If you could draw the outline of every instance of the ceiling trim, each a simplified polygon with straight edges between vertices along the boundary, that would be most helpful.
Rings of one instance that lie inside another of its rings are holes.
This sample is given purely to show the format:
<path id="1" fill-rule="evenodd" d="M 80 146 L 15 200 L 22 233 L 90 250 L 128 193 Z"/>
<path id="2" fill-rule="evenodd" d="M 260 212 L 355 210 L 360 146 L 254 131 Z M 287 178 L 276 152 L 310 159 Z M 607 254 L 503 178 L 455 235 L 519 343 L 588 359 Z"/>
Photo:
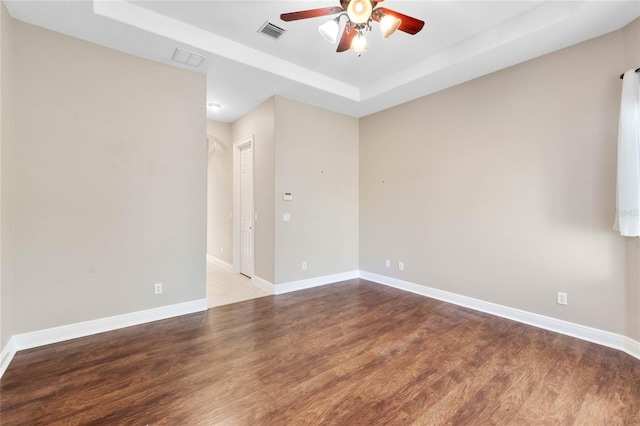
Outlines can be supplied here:
<path id="1" fill-rule="evenodd" d="M 640 16 L 640 4 L 637 0 L 605 1 L 577 0 L 527 0 L 525 7 L 511 5 L 511 12 L 505 11 L 499 1 L 477 1 L 488 5 L 466 10 L 466 0 L 456 6 L 456 0 L 415 2 L 426 4 L 407 7 L 407 12 L 423 10 L 418 16 L 430 16 L 423 42 L 403 43 L 395 38 L 390 41 L 391 57 L 399 51 L 414 58 L 397 66 L 382 52 L 375 51 L 360 60 L 324 52 L 309 52 L 309 43 L 315 43 L 320 36 L 284 39 L 282 49 L 250 34 L 266 19 L 276 22 L 279 9 L 275 2 L 221 1 L 221 5 L 201 6 L 210 0 L 190 9 L 191 2 L 174 1 L 175 5 L 149 4 L 122 0 L 58 1 L 33 2 L 21 0 L 3 0 L 12 18 L 126 53 L 207 75 L 207 101 L 225 105 L 219 112 L 207 111 L 209 118 L 227 122 L 234 121 L 270 96 L 278 95 L 350 116 L 361 117 L 428 95 L 485 75 L 620 29 Z M 197 69 L 187 68 L 170 60 L 176 46 L 207 56 L 204 65 Z M 237 16 L 224 16 L 237 8 L 251 17 L 237 22 Z M 499 17 L 478 26 L 476 19 L 485 19 L 500 11 Z M 310 21 L 297 25 L 308 31 L 316 24 Z M 213 14 L 218 25 L 211 25 L 204 12 Z M 378 72 L 367 72 L 361 80 L 353 75 L 367 69 Z M 272 5 L 267 8 L 254 6 L 261 2 Z M 301 2 L 313 7 L 319 2 Z M 434 21 L 438 15 L 445 20 Z"/>
<path id="2" fill-rule="evenodd" d="M 578 0 L 567 2 L 546 2 L 535 8 L 435 54 L 411 66 L 379 79 L 360 88 L 340 81 L 199 28 L 144 8 L 123 0 L 93 0 L 93 12 L 99 15 L 197 48 L 243 64 L 248 65 L 352 101 L 359 102 L 378 97 L 407 84 L 448 69 L 528 36 L 572 17 L 586 0 Z M 470 71 L 462 74 L 469 74 L 468 78 L 474 78 L 477 73 Z"/>
<path id="3" fill-rule="evenodd" d="M 356 87 L 257 50 L 226 38 L 149 10 L 123 0 L 93 0 L 93 12 L 98 15 L 195 47 L 243 64 L 248 65 L 333 94 L 354 101 L 360 101 L 360 90 Z"/>
<path id="4" fill-rule="evenodd" d="M 464 62 L 541 31 L 550 26 L 571 18 L 586 0 L 577 0 L 568 2 L 547 2 L 516 17 L 500 24 L 435 54 L 411 66 L 384 77 L 366 86 L 361 88 L 360 99 L 365 100 L 382 95 L 400 86 L 420 79 L 443 70 L 449 69 L 453 66 Z M 476 76 L 476 72 L 471 72 L 472 78 Z"/>

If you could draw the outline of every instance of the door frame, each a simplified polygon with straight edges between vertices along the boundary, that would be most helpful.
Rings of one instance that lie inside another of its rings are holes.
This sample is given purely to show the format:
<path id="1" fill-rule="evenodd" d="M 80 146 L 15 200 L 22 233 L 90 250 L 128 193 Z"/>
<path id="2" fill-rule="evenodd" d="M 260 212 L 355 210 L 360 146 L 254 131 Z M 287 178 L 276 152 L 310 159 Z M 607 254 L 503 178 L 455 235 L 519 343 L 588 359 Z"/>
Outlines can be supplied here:
<path id="1" fill-rule="evenodd" d="M 250 240 L 251 249 L 253 256 L 251 276 L 254 277 L 255 267 L 255 246 L 254 242 L 255 230 L 255 160 L 254 135 L 241 139 L 233 143 L 233 211 L 232 215 L 233 219 L 232 223 L 233 229 L 233 268 L 235 273 L 240 273 L 241 265 L 241 255 L 240 251 L 241 247 L 240 241 L 241 235 L 240 180 L 241 178 L 240 157 L 240 153 L 242 149 L 249 148 L 253 149 L 251 158 L 253 170 L 252 176 L 253 180 L 252 184 L 251 205 L 251 216 L 253 225 Z"/>

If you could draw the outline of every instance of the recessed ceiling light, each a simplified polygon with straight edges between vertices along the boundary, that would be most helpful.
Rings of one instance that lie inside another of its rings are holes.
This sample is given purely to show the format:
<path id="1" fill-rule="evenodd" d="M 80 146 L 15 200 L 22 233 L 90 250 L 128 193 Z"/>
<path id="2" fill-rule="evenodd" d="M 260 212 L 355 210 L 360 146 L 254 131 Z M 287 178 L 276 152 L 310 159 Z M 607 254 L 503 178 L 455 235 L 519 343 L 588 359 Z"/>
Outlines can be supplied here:
<path id="1" fill-rule="evenodd" d="M 221 109 L 221 105 L 220 104 L 212 103 L 208 103 L 208 107 L 213 111 L 217 111 Z"/>

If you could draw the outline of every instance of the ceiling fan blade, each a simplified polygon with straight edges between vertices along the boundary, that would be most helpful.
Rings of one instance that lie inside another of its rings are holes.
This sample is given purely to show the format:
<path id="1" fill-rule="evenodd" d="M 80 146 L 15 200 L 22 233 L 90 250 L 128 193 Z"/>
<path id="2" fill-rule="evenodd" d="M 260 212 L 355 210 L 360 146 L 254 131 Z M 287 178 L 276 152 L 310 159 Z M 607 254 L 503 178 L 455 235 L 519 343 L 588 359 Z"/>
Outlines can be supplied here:
<path id="1" fill-rule="evenodd" d="M 395 17 L 401 20 L 401 23 L 398 29 L 409 34 L 414 35 L 418 33 L 424 26 L 424 21 L 400 13 L 383 7 L 379 7 L 374 10 L 378 10 L 382 12 L 386 15 L 390 15 Z M 379 21 L 378 15 L 373 14 L 372 19 Z"/>
<path id="2" fill-rule="evenodd" d="M 292 21 L 311 18 L 319 17 L 338 13 L 343 12 L 343 8 L 335 6 L 337 7 L 330 7 L 294 12 L 281 14 L 280 17 L 283 21 Z"/>
<path id="3" fill-rule="evenodd" d="M 348 32 L 349 24 L 347 23 L 344 27 L 342 36 L 340 40 L 336 52 L 343 52 L 349 50 L 351 46 L 352 41 L 356 34 L 356 30 L 352 27 Z"/>

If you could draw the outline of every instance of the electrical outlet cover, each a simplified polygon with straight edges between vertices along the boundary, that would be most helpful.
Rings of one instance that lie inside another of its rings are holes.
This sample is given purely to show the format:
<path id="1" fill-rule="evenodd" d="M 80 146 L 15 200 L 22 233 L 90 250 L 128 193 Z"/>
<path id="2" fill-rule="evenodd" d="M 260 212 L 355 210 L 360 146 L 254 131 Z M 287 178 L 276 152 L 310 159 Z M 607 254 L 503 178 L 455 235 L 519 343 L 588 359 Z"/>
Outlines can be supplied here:
<path id="1" fill-rule="evenodd" d="M 557 303 L 561 305 L 568 305 L 568 299 L 567 294 L 562 292 L 558 292 L 557 295 Z"/>

